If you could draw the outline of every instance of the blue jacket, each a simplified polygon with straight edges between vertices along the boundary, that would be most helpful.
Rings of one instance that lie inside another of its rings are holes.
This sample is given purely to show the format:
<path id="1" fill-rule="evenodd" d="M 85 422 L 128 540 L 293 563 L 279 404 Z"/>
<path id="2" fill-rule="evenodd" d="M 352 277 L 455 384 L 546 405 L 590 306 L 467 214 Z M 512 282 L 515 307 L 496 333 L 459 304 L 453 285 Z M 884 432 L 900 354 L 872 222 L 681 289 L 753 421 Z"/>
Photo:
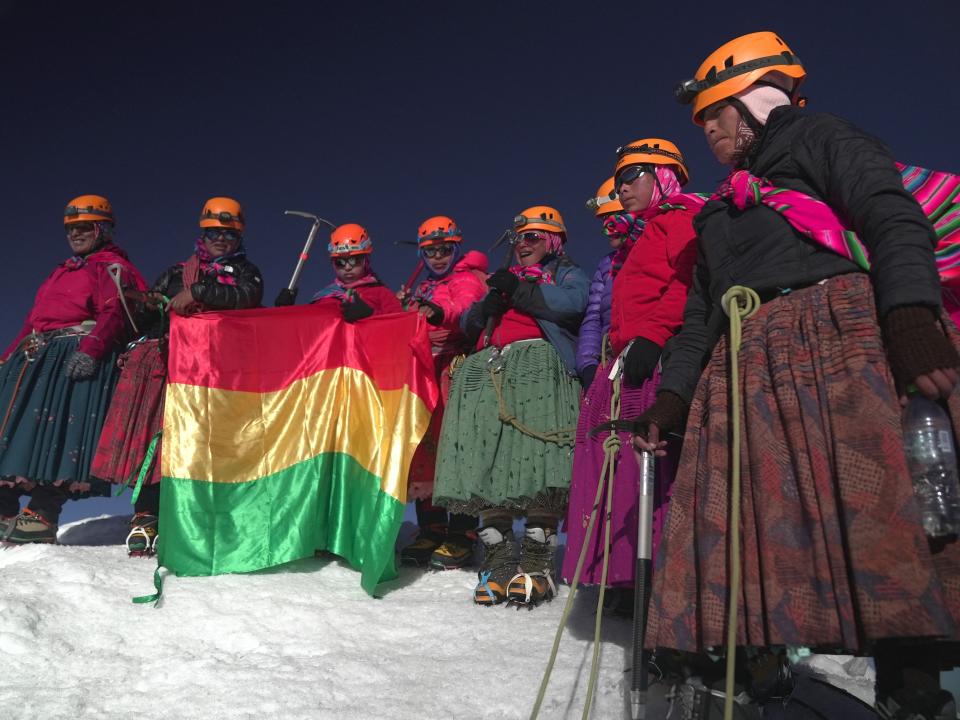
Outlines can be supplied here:
<path id="1" fill-rule="evenodd" d="M 587 303 L 590 283 L 586 274 L 571 260 L 564 255 L 545 263 L 544 269 L 550 271 L 556 284 L 539 284 L 521 281 L 511 300 L 513 308 L 534 317 L 548 342 L 554 347 L 572 376 L 576 376 L 576 353 L 578 333 Z M 482 313 L 482 301 L 478 301 L 462 316 L 461 325 L 465 335 L 475 341 L 483 331 L 485 324 Z"/>
<path id="2" fill-rule="evenodd" d="M 590 285 L 588 301 L 584 318 L 580 327 L 576 358 L 576 369 L 581 375 L 586 367 L 598 365 L 602 347 L 603 337 L 609 330 L 610 326 L 612 293 L 612 262 L 615 251 L 606 255 L 601 259 Z"/>

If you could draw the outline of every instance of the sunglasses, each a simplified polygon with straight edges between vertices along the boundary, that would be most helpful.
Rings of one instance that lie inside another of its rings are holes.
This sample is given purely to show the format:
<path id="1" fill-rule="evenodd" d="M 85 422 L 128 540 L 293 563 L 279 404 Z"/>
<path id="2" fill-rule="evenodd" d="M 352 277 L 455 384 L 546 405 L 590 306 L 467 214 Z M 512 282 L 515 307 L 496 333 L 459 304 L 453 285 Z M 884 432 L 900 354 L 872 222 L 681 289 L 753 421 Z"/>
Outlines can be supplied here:
<path id="1" fill-rule="evenodd" d="M 241 238 L 241 234 L 235 230 L 220 228 L 208 228 L 204 230 L 203 235 L 204 239 L 212 241 L 222 238 L 226 239 L 229 242 L 238 242 Z"/>
<path id="2" fill-rule="evenodd" d="M 444 243 L 442 244 L 432 245 L 421 248 L 424 257 L 430 259 L 447 257 L 453 254 L 455 249 L 453 245 L 448 243 Z"/>
<path id="3" fill-rule="evenodd" d="M 336 258 L 333 259 L 333 263 L 335 267 L 343 269 L 356 267 L 362 264 L 363 258 L 362 256 L 348 256 L 350 257 Z"/>
<path id="4" fill-rule="evenodd" d="M 79 234 L 84 234 L 94 230 L 94 223 L 75 223 L 66 226 L 66 234 L 68 235 L 76 233 Z"/>
<path id="5" fill-rule="evenodd" d="M 646 166 L 638 165 L 627 167 L 615 177 L 615 189 L 619 192 L 620 188 L 633 183 L 649 171 Z"/>
<path id="6" fill-rule="evenodd" d="M 544 236 L 535 232 L 527 232 L 519 235 L 516 242 L 518 244 L 523 243 L 529 245 L 534 245 L 545 240 Z"/>

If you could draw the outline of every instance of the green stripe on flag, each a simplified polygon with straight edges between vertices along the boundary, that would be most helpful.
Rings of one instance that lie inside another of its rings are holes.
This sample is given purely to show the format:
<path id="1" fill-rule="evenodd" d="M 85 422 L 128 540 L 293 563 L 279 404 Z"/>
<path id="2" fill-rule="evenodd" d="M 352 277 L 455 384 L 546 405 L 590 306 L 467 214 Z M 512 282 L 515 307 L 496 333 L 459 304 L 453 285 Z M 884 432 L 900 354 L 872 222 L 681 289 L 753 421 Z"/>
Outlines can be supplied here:
<path id="1" fill-rule="evenodd" d="M 158 558 L 161 565 L 178 575 L 195 576 L 250 572 L 315 555 L 315 550 L 326 550 L 341 557 L 362 573 L 361 586 L 372 596 L 377 583 L 397 578 L 395 543 L 404 515 L 404 505 L 396 498 L 380 490 L 380 479 L 366 470 L 350 456 L 342 453 L 324 453 L 274 474 L 243 483 L 219 483 L 167 477 L 162 478 Z"/>

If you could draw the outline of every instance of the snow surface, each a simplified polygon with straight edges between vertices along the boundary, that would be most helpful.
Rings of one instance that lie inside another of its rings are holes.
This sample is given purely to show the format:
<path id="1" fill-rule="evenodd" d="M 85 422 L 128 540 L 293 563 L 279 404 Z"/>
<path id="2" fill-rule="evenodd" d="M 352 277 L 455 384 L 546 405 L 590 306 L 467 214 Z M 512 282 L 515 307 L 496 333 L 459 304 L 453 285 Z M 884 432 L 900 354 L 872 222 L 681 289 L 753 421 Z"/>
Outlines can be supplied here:
<path id="1" fill-rule="evenodd" d="M 562 586 L 559 598 L 532 610 L 472 605 L 475 571 L 428 572 L 406 567 L 377 600 L 361 591 L 359 574 L 333 556 L 304 560 L 252 574 L 197 578 L 166 577 L 161 606 L 132 604 L 131 597 L 153 592 L 154 560 L 128 558 L 123 545 L 129 517 L 104 516 L 62 526 L 58 546 L 5 547 L 0 554 L 0 719 L 101 719 L 334 718 L 355 719 L 528 718 L 569 589 Z M 543 719 L 580 718 L 591 661 L 596 589 L 579 590 L 541 715 Z M 600 674 L 591 718 L 625 717 L 631 630 L 629 621 L 604 614 Z"/>

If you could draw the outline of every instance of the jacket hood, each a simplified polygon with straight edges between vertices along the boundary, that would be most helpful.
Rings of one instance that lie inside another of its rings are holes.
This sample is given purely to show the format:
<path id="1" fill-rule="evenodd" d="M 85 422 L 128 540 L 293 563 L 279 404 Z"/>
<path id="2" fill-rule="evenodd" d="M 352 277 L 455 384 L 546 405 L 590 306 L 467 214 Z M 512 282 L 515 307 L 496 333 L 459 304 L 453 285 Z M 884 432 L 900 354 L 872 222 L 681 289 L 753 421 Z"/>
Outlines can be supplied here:
<path id="1" fill-rule="evenodd" d="M 454 272 L 462 272 L 474 270 L 480 271 L 486 273 L 488 270 L 488 258 L 484 253 L 474 250 L 470 250 L 458 261 L 454 268 Z"/>

